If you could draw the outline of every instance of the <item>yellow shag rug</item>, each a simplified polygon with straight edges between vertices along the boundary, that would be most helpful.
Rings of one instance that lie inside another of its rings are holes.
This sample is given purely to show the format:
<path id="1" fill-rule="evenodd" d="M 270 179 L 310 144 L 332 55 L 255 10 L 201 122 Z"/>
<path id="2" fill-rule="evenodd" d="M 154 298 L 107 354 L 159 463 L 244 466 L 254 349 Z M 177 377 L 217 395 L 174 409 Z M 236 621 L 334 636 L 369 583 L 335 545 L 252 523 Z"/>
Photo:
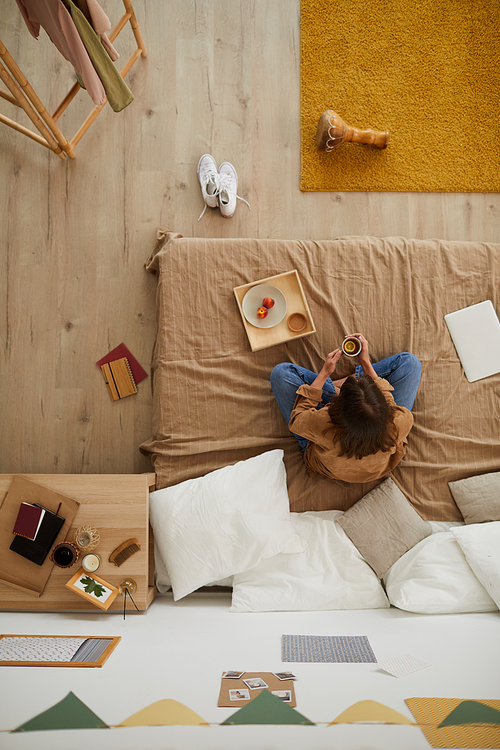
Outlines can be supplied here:
<path id="1" fill-rule="evenodd" d="M 351 0 L 301 0 L 301 191 L 500 192 L 500 5 L 498 0 L 374 0 L 368 3 Z M 346 142 L 329 154 L 316 149 L 316 129 L 320 114 L 333 109 L 350 126 L 391 132 L 386 150 Z"/>

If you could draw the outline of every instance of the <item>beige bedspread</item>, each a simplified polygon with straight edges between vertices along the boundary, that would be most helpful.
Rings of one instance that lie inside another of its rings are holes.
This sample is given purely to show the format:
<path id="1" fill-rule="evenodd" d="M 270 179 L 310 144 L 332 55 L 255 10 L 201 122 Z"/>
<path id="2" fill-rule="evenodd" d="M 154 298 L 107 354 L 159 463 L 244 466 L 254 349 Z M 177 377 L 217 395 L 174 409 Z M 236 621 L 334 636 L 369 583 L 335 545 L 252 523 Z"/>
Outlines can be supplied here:
<path id="1" fill-rule="evenodd" d="M 367 337 L 374 361 L 400 351 L 412 351 L 422 360 L 423 376 L 413 411 L 415 423 L 410 435 L 407 455 L 392 475 L 419 513 L 428 520 L 461 520 L 446 482 L 500 468 L 500 374 L 474 383 L 467 382 L 442 315 L 489 298 L 499 310 L 500 244 L 408 240 L 401 238 L 344 237 L 331 241 L 305 241 L 186 238 L 160 230 L 146 268 L 158 275 L 157 308 L 157 335 L 152 362 L 154 412 L 151 438 L 140 447 L 151 456 L 160 489 L 274 448 L 284 448 L 291 510 L 347 509 L 377 483 L 355 485 L 307 474 L 297 442 L 291 435 L 274 400 L 269 383 L 270 372 L 277 362 L 291 361 L 317 371 L 327 353 L 340 344 L 344 334 L 359 330 Z M 314 335 L 252 353 L 233 295 L 233 287 L 293 269 L 299 273 L 317 330 Z"/>

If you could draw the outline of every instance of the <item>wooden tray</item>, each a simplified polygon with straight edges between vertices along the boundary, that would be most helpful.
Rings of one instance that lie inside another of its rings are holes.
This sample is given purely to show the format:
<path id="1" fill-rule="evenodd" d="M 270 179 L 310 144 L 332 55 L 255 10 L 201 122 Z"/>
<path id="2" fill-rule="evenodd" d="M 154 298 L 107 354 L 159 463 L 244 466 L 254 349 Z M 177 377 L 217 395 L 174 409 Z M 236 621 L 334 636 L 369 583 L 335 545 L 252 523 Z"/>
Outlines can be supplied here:
<path id="1" fill-rule="evenodd" d="M 263 279 L 234 288 L 234 292 L 244 327 L 246 331 L 252 351 L 260 350 L 312 334 L 316 331 L 309 307 L 296 269 L 287 272 Z M 270 284 L 283 292 L 287 302 L 287 313 L 281 322 L 272 328 L 258 328 L 247 321 L 243 313 L 242 306 L 243 299 L 248 290 L 259 284 Z M 288 316 L 295 312 L 300 312 L 304 314 L 307 320 L 307 325 L 302 331 L 295 333 L 288 328 L 287 322 Z"/>

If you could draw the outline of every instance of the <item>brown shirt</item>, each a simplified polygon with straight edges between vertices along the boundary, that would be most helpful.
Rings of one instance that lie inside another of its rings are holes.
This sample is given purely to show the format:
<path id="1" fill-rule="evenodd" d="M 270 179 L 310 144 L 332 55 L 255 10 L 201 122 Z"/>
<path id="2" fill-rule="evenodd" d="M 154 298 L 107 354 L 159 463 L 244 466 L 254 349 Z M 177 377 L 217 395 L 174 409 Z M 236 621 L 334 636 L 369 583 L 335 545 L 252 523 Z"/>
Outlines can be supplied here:
<path id="1" fill-rule="evenodd" d="M 322 398 L 322 389 L 302 384 L 297 391 L 297 396 L 291 416 L 289 427 L 291 431 L 309 440 L 304 456 L 304 460 L 310 473 L 318 473 L 328 477 L 354 483 L 363 483 L 385 476 L 401 461 L 406 452 L 407 438 L 413 424 L 413 416 L 409 410 L 395 404 L 392 394 L 393 388 L 385 379 L 377 377 L 374 381 L 386 398 L 395 408 L 393 420 L 396 428 L 396 443 L 388 452 L 380 452 L 359 459 L 339 456 L 340 446 L 338 439 L 338 431 L 331 422 L 327 407 L 316 409 Z"/>

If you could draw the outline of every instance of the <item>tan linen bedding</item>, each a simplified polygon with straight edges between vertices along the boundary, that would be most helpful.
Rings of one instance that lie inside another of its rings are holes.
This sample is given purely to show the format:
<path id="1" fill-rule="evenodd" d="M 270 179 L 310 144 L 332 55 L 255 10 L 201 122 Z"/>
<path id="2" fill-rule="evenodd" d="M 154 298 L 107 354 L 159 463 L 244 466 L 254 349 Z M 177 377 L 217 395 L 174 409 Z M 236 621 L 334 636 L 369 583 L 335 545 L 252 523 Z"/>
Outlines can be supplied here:
<path id="1" fill-rule="evenodd" d="M 157 305 L 157 335 L 152 358 L 153 416 L 152 435 L 140 449 L 151 456 L 160 489 L 277 447 L 284 449 L 291 511 L 346 509 L 379 483 L 352 484 L 307 474 L 300 450 L 277 407 L 268 381 L 274 364 L 288 360 L 317 371 L 327 353 L 340 345 L 344 334 L 359 331 L 367 337 L 373 361 L 404 350 L 415 353 L 423 364 L 422 380 L 413 411 L 415 422 L 410 435 L 407 455 L 392 475 L 418 512 L 427 520 L 462 520 L 446 482 L 500 469 L 500 375 L 468 384 L 443 319 L 444 314 L 489 298 L 499 310 L 500 244 L 408 240 L 403 238 L 343 237 L 330 241 L 183 238 L 160 229 L 147 268 L 158 276 Z M 233 287 L 294 269 L 298 271 L 316 327 L 316 334 L 252 353 L 236 304 Z M 344 361 L 338 377 L 348 373 L 350 365 Z"/>

